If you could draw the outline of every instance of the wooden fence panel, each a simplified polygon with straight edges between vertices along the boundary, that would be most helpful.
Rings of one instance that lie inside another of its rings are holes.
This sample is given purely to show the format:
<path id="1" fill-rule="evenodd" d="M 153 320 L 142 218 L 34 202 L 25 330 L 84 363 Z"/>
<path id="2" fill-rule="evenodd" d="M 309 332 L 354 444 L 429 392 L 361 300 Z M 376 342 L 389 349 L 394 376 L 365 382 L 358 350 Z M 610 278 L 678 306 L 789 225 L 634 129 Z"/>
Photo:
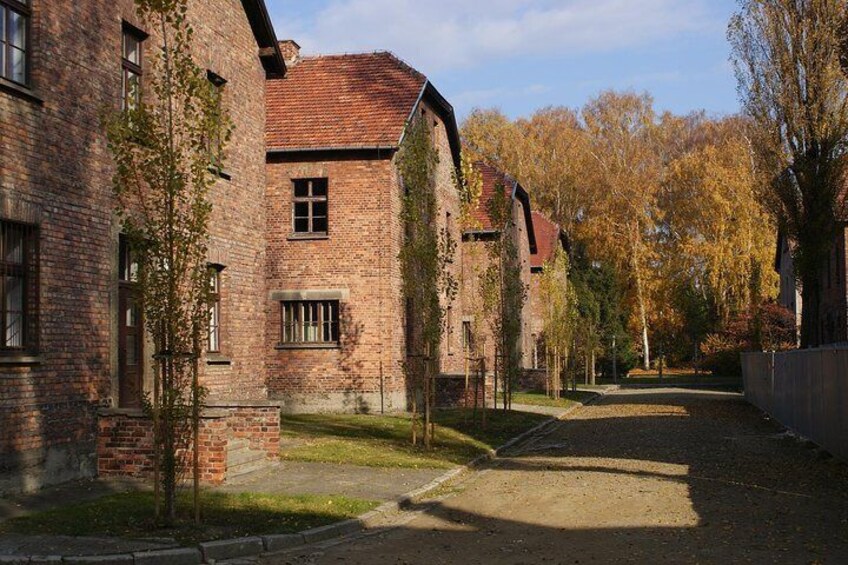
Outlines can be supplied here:
<path id="1" fill-rule="evenodd" d="M 839 458 L 848 460 L 848 348 L 834 347 L 775 353 L 747 353 L 742 355 L 742 362 L 746 400 L 763 410 L 786 427 L 820 445 Z"/>

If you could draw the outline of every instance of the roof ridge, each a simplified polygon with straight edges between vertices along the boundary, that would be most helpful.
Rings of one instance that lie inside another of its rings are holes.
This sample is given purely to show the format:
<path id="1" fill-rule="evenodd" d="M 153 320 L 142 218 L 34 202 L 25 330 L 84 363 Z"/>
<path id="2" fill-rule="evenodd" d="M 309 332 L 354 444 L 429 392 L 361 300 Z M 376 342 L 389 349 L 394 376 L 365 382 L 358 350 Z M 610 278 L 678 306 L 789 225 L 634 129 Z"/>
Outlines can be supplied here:
<path id="1" fill-rule="evenodd" d="M 317 60 L 333 58 L 352 58 L 379 55 L 380 56 L 388 56 L 396 62 L 398 66 L 406 70 L 417 77 L 423 80 L 427 80 L 426 75 L 408 63 L 402 58 L 392 51 L 383 49 L 378 50 L 359 52 L 323 53 L 303 55 L 299 58 L 301 62 L 309 60 Z"/>

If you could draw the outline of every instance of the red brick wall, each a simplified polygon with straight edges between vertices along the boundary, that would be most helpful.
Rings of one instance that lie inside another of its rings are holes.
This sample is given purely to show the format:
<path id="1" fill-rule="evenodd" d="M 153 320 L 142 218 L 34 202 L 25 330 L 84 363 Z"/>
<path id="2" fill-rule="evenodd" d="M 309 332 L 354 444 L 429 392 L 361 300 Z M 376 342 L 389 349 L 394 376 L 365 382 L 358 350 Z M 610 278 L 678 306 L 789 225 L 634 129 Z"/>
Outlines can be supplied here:
<path id="1" fill-rule="evenodd" d="M 469 319 L 474 318 L 473 324 L 476 329 L 475 342 L 479 353 L 485 352 L 487 368 L 493 371 L 495 348 L 498 344 L 491 331 L 489 323 L 483 310 L 479 278 L 488 266 L 489 261 L 486 241 L 476 240 L 467 238 L 462 244 L 462 285 L 461 292 L 464 304 L 464 318 Z M 522 366 L 527 368 L 532 366 L 532 358 L 531 295 L 531 278 L 529 262 L 530 251 L 522 204 L 517 200 L 513 200 L 513 224 L 510 237 L 514 238 L 518 248 L 522 282 L 527 292 L 522 315 L 522 332 L 520 338 L 522 354 Z"/>
<path id="2" fill-rule="evenodd" d="M 285 411 L 373 411 L 381 409 L 381 376 L 382 371 L 382 407 L 388 411 L 406 408 L 406 386 L 402 366 L 405 356 L 405 314 L 401 291 L 399 255 L 402 235 L 401 194 L 392 153 L 376 157 L 324 155 L 318 160 L 291 161 L 296 157 L 269 157 L 266 200 L 268 223 L 268 292 L 296 290 L 343 290 L 340 347 L 327 349 L 279 349 L 281 314 L 279 302 L 269 298 L 266 342 L 269 397 L 286 400 Z M 292 178 L 328 177 L 329 234 L 327 238 L 306 240 L 291 238 Z M 446 129 L 434 112 L 425 107 L 428 119 L 435 121 L 434 140 L 440 156 L 437 174 L 438 228 L 446 227 L 449 211 L 455 238 L 458 242 L 458 197 L 451 175 L 453 165 Z M 442 349 L 442 370 L 461 371 L 461 300 L 453 304 L 453 327 Z M 458 279 L 462 263 L 458 255 L 454 268 Z"/>
<path id="3" fill-rule="evenodd" d="M 247 407 L 208 408 L 201 421 L 199 437 L 201 479 L 204 483 L 217 484 L 224 482 L 227 472 L 227 448 L 229 439 L 249 439 L 251 449 L 265 451 L 269 460 L 275 459 L 279 451 L 280 420 L 278 407 Z M 137 412 L 109 411 L 100 416 L 97 449 L 98 459 L 98 471 L 101 476 L 128 476 L 146 478 L 151 476 L 153 471 L 153 437 L 151 421 Z M 193 449 L 182 451 L 183 462 L 187 466 L 192 459 Z"/>
<path id="4" fill-rule="evenodd" d="M 118 231 L 111 191 L 112 163 L 99 123 L 103 108 L 118 108 L 121 86 L 120 60 L 122 19 L 138 24 L 131 1 L 80 0 L 73 2 L 34 1 L 32 99 L 0 86 L 0 217 L 40 225 L 40 351 L 37 365 L 0 365 L 0 492 L 25 489 L 95 473 L 96 407 L 116 400 L 116 248 Z M 212 254 L 225 264 L 223 297 L 225 354 L 232 358 L 232 365 L 217 367 L 203 379 L 213 397 L 260 397 L 264 391 L 264 359 L 255 352 L 263 346 L 264 280 L 264 77 L 255 42 L 240 0 L 195 0 L 190 11 L 197 35 L 198 61 L 228 80 L 227 91 L 236 127 L 228 164 L 233 180 L 219 182 L 213 190 L 214 201 Z M 155 36 L 147 41 L 148 52 L 155 43 Z"/>

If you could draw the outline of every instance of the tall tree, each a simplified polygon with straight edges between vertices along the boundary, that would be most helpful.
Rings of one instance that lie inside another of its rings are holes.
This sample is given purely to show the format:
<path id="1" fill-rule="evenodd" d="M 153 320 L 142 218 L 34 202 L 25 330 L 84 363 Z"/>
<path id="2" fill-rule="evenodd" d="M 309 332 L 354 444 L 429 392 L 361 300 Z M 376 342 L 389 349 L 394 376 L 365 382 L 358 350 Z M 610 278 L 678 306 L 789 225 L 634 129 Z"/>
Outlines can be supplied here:
<path id="1" fill-rule="evenodd" d="M 631 282 L 637 324 L 641 338 L 644 369 L 650 368 L 649 319 L 654 271 L 652 267 L 655 253 L 654 244 L 658 212 L 657 197 L 660 187 L 662 169 L 660 155 L 657 149 L 657 129 L 653 101 L 647 94 L 617 93 L 609 91 L 588 102 L 582 113 L 589 142 L 590 161 L 585 171 L 584 186 L 591 187 L 592 199 L 586 210 L 583 233 L 592 254 L 612 260 Z"/>
<path id="2" fill-rule="evenodd" d="M 137 12 L 161 44 L 151 59 L 151 72 L 145 75 L 145 89 L 122 111 L 109 114 L 105 121 L 108 143 L 117 165 L 114 184 L 122 226 L 130 240 L 139 265 L 139 297 L 146 328 L 156 348 L 153 395 L 145 402 L 153 421 L 157 482 L 157 515 L 159 511 L 159 482 L 164 492 L 165 520 L 172 523 L 175 519 L 177 477 L 187 463 L 180 455 L 194 440 L 195 510 L 199 520 L 197 458 L 198 421 L 203 392 L 198 381 L 198 363 L 208 330 L 210 274 L 207 263 L 208 226 L 212 207 L 207 195 L 215 180 L 208 170 L 211 163 L 222 163 L 224 145 L 232 127 L 221 102 L 221 93 L 208 82 L 205 70 L 192 59 L 193 29 L 187 20 L 188 0 L 135 0 Z"/>
<path id="3" fill-rule="evenodd" d="M 840 64 L 846 9 L 845 0 L 740 0 L 739 12 L 732 19 L 728 30 L 740 94 L 746 112 L 756 125 L 754 142 L 759 170 L 769 188 L 764 195 L 781 226 L 796 243 L 794 259 L 803 299 L 801 343 L 804 348 L 821 344 L 820 328 L 821 278 L 831 252 L 838 219 L 844 218 L 845 145 L 848 134 L 848 82 Z"/>

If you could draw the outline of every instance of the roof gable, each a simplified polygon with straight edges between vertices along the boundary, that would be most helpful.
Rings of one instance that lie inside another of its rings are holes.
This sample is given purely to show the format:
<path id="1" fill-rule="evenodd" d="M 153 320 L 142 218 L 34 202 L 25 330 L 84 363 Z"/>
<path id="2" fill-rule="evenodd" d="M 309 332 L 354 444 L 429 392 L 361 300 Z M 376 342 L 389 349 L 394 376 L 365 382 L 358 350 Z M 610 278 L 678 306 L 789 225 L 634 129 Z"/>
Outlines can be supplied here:
<path id="1" fill-rule="evenodd" d="M 540 269 L 552 259 L 561 240 L 561 233 L 560 226 L 550 220 L 542 214 L 536 211 L 532 211 L 532 221 L 537 243 L 537 252 L 531 255 L 531 268 L 536 269 Z"/>
<path id="2" fill-rule="evenodd" d="M 499 231 L 502 227 L 493 225 L 492 220 L 488 212 L 488 203 L 499 189 L 510 198 L 519 201 L 522 206 L 531 254 L 537 252 L 537 241 L 532 219 L 529 195 L 521 185 L 509 175 L 482 161 L 474 163 L 474 168 L 480 172 L 482 180 L 481 193 L 477 207 L 473 214 L 474 219 L 481 231 Z"/>
<path id="3" fill-rule="evenodd" d="M 366 54 L 305 57 L 289 69 L 287 78 L 267 81 L 267 95 L 268 115 L 266 133 L 267 147 L 273 151 L 383 148 L 398 147 L 406 123 L 420 98 L 427 82 L 425 77 L 386 51 Z"/>

